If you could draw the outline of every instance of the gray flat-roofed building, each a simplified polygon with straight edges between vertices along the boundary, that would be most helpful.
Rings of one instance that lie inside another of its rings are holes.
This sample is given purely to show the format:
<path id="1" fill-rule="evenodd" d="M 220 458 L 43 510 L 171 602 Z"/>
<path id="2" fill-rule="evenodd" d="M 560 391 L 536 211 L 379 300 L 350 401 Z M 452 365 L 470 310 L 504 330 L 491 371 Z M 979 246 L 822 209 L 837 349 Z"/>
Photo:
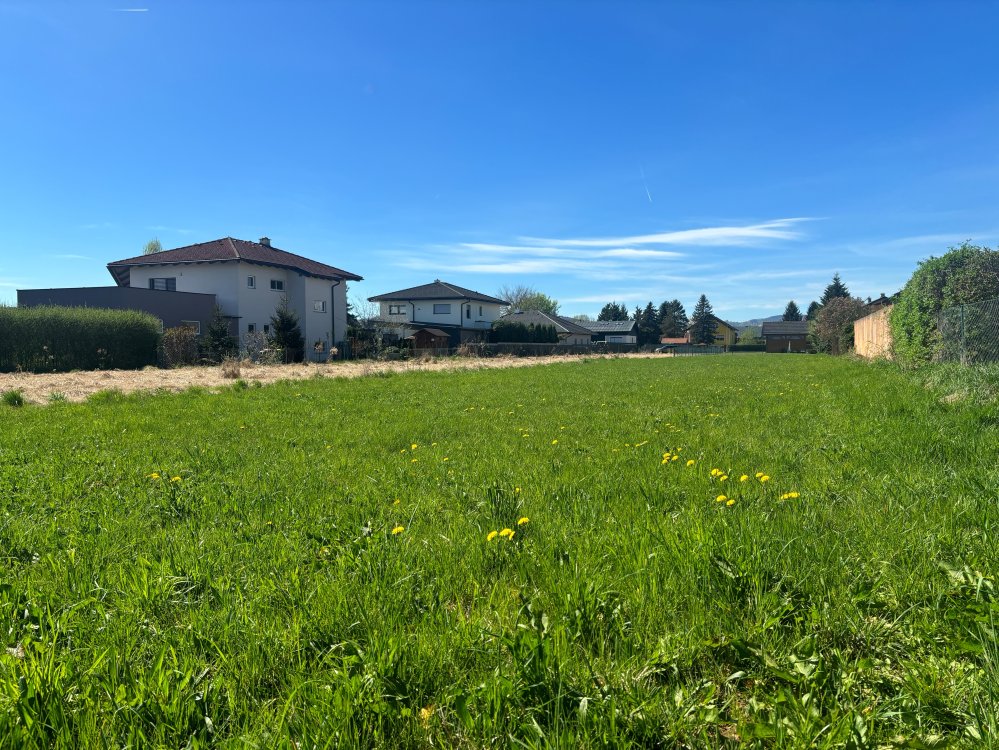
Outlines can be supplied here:
<path id="1" fill-rule="evenodd" d="M 216 302 L 216 294 L 161 290 L 123 286 L 89 287 L 17 290 L 18 307 L 49 305 L 69 307 L 85 307 L 111 309 L 127 309 L 144 311 L 160 319 L 166 328 L 188 325 L 196 327 L 199 333 L 205 332 L 211 322 Z"/>

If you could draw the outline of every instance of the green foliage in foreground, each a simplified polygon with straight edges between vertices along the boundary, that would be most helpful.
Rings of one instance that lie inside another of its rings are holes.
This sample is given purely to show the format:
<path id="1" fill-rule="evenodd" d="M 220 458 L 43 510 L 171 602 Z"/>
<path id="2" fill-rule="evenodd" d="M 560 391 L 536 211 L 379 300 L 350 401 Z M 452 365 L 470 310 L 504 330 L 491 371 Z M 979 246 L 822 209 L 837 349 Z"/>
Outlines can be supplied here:
<path id="1" fill-rule="evenodd" d="M 999 251 L 973 245 L 966 242 L 939 257 L 932 257 L 922 262 L 902 290 L 889 316 L 893 350 L 897 359 L 904 364 L 914 364 L 931 359 L 940 353 L 941 346 L 938 317 L 942 310 L 954 306 L 968 304 L 999 297 Z"/>
<path id="2" fill-rule="evenodd" d="M 83 405 L 25 406 L 0 416 L 0 747 L 737 747 L 994 747 L 999 733 L 999 654 L 995 641 L 999 565 L 995 407 L 945 403 L 895 370 L 823 357 L 743 355 L 583 362 L 498 371 L 412 374 L 350 381 L 329 379 L 172 396 L 108 396 Z"/>
<path id="3" fill-rule="evenodd" d="M 137 369 L 156 364 L 159 341 L 159 321 L 151 315 L 140 311 L 58 306 L 8 307 L 0 305 L 0 371 L 59 372 L 100 369 Z"/>

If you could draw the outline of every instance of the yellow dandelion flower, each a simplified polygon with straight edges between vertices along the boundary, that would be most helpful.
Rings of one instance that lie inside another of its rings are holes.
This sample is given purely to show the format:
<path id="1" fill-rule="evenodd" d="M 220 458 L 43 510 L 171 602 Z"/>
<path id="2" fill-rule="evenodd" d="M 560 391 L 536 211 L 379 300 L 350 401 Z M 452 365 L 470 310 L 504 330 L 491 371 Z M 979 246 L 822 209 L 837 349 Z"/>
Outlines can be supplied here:
<path id="1" fill-rule="evenodd" d="M 432 716 L 434 712 L 433 706 L 427 706 L 420 709 L 419 714 L 420 719 L 424 724 L 428 722 Z"/>
<path id="2" fill-rule="evenodd" d="M 686 462 L 686 467 L 691 467 L 695 465 L 696 461 L 692 459 L 691 459 Z"/>
<path id="3" fill-rule="evenodd" d="M 521 488 L 518 486 L 514 488 L 514 493 L 516 494 L 520 494 L 521 492 Z"/>
<path id="4" fill-rule="evenodd" d="M 559 439 L 554 439 L 551 441 L 551 445 L 557 445 L 559 441 L 557 440 Z"/>
<path id="5" fill-rule="evenodd" d="M 420 459 L 414 458 L 412 460 L 411 458 L 411 463 L 416 463 Z"/>
<path id="6" fill-rule="evenodd" d="M 494 530 L 488 533 L 486 538 L 488 543 L 492 541 L 498 536 L 498 531 Z"/>
<path id="7" fill-rule="evenodd" d="M 499 532 L 499 536 L 512 538 L 514 534 L 513 530 L 509 528 L 505 528 Z"/>
<path id="8" fill-rule="evenodd" d="M 759 477 L 759 481 L 762 483 L 766 482 L 770 480 L 770 476 L 763 474 L 765 475 L 763 475 Z"/>
<path id="9" fill-rule="evenodd" d="M 717 496 L 716 501 L 717 502 L 723 502 L 727 500 L 728 499 L 726 495 L 722 494 Z"/>
<path id="10" fill-rule="evenodd" d="M 726 502 L 726 506 L 732 506 L 736 503 L 735 499 L 730 499 Z"/>
<path id="11" fill-rule="evenodd" d="M 744 482 L 748 480 L 749 478 L 749 476 L 744 474 L 740 476 L 739 480 L 740 482 Z"/>
<path id="12" fill-rule="evenodd" d="M 716 468 L 712 468 L 710 474 L 712 477 L 716 477 L 722 474 L 721 470 Z"/>
<path id="13" fill-rule="evenodd" d="M 172 476 L 170 480 L 171 483 L 177 483 L 182 481 L 181 477 L 179 476 Z"/>
<path id="14" fill-rule="evenodd" d="M 667 458 L 663 458 L 660 463 L 664 465 L 669 463 L 671 459 Z"/>
<path id="15" fill-rule="evenodd" d="M 146 476 L 148 478 L 156 480 L 161 478 L 159 473 L 155 472 L 152 473 Z"/>
<path id="16" fill-rule="evenodd" d="M 442 461 L 445 462 L 449 461 L 449 457 L 443 457 Z"/>
<path id="17" fill-rule="evenodd" d="M 765 475 L 762 473 L 764 472 L 757 472 L 754 476 L 758 479 Z"/>
<path id="18" fill-rule="evenodd" d="M 678 455 L 674 455 L 671 460 L 674 461 L 680 460 Z"/>
<path id="19" fill-rule="evenodd" d="M 520 518 L 517 522 L 518 526 L 522 526 L 528 523 L 530 519 L 525 516 Z"/>
<path id="20" fill-rule="evenodd" d="M 405 531 L 405 527 L 402 525 L 397 525 L 391 531 L 392 535 L 397 535 L 402 533 Z"/>
<path id="21" fill-rule="evenodd" d="M 797 491 L 794 491 L 787 493 L 789 498 L 793 499 L 801 497 L 800 496 L 800 495 Z"/>
<path id="22" fill-rule="evenodd" d="M 729 477 L 727 477 L 729 476 L 724 474 L 719 477 L 719 481 L 727 481 Z"/>
<path id="23" fill-rule="evenodd" d="M 393 505 L 399 505 L 401 502 L 401 500 L 397 498 L 397 499 L 394 500 Z"/>
<path id="24" fill-rule="evenodd" d="M 435 447 L 439 444 L 436 442 L 432 442 L 432 447 Z"/>
<path id="25" fill-rule="evenodd" d="M 406 453 L 406 449 L 401 449 L 400 452 L 400 454 L 402 454 Z"/>

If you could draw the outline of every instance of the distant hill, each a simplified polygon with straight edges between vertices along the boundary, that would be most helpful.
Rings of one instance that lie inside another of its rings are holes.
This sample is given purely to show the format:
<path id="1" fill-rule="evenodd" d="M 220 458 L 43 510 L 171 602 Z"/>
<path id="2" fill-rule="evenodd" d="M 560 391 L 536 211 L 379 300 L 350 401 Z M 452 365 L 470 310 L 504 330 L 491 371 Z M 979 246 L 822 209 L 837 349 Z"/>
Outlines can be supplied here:
<path id="1" fill-rule="evenodd" d="M 774 315 L 769 317 L 752 319 L 745 321 L 738 322 L 734 321 L 725 321 L 737 329 L 741 330 L 741 329 L 752 326 L 759 326 L 765 322 L 770 322 L 781 321 L 784 317 L 781 315 Z"/>

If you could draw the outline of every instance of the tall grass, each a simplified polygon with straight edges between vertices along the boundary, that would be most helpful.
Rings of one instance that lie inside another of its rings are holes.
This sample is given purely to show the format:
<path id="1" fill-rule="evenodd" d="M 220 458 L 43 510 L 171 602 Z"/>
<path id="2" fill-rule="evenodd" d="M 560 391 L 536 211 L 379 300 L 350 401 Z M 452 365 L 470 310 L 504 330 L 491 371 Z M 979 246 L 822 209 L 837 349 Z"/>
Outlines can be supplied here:
<path id="1" fill-rule="evenodd" d="M 156 362 L 159 337 L 159 322 L 151 315 L 137 311 L 55 306 L 21 307 L 16 308 L 0 306 L 0 371 L 58 372 L 79 369 L 138 369 Z"/>
<path id="2" fill-rule="evenodd" d="M 990 411 L 968 404 L 947 405 L 897 372 L 824 357 L 744 356 L 582 362 L 511 370 L 413 374 L 347 381 L 327 379 L 176 395 L 135 396 L 6 412 L 0 437 L 0 646 L 0 747 L 343 747 L 995 747 L 997 509 L 996 422 Z"/>

